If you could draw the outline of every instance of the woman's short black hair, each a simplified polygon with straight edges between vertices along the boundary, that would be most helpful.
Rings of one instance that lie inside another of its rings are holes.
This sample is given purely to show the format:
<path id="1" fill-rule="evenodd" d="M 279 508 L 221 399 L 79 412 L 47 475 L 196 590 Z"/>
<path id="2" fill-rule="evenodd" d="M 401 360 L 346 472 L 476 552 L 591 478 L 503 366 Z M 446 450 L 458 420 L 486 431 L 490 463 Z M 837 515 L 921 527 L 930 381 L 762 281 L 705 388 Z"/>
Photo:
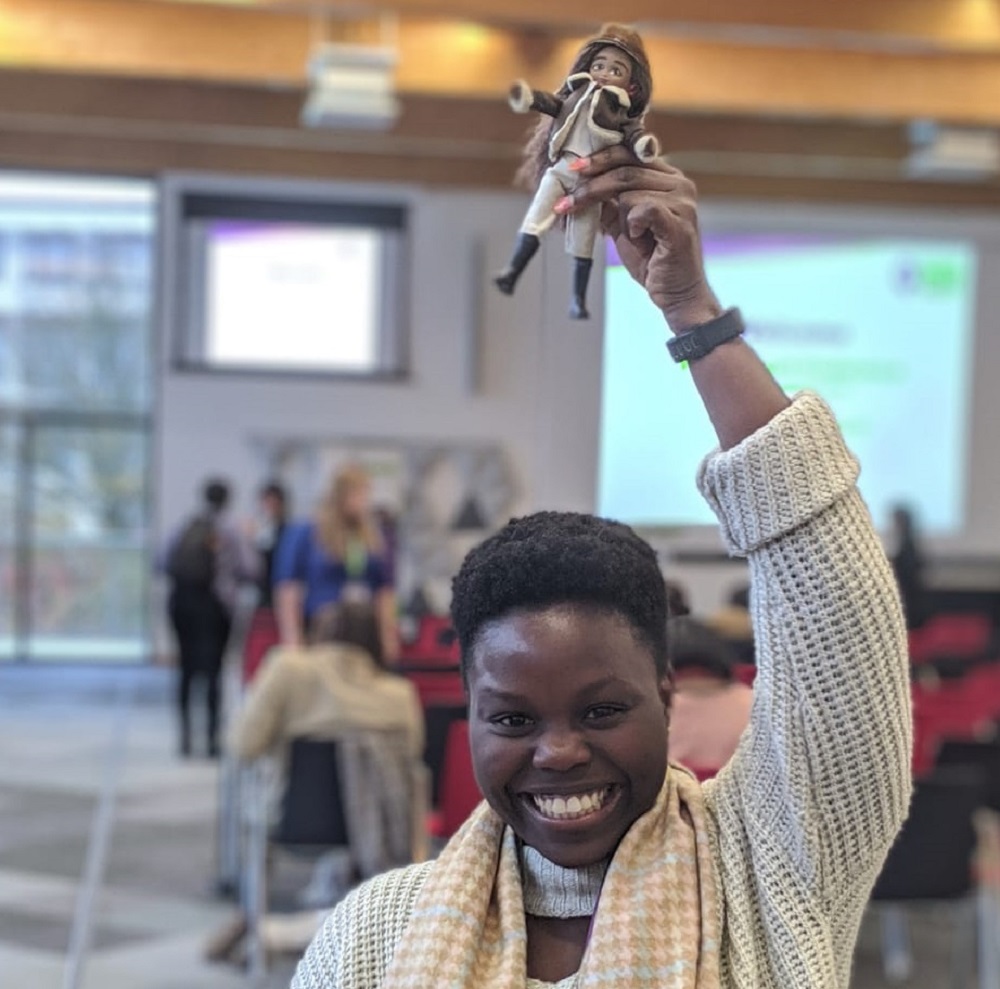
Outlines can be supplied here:
<path id="1" fill-rule="evenodd" d="M 479 633 L 486 624 L 516 610 L 536 610 L 561 604 L 581 604 L 621 615 L 650 652 L 658 674 L 669 675 L 666 630 L 667 609 L 665 585 L 654 550 L 627 525 L 585 514 L 546 511 L 515 519 L 469 552 L 453 582 L 452 620 L 460 645 L 463 678 L 468 679 L 470 660 Z"/>

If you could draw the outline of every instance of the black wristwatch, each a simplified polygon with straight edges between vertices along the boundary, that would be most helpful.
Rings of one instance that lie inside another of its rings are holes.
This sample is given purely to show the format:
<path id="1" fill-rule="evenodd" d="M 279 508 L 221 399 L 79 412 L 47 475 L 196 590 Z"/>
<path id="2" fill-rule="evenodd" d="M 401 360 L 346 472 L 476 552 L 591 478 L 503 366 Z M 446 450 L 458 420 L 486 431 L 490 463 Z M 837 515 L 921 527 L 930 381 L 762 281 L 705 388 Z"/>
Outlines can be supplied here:
<path id="1" fill-rule="evenodd" d="M 667 349 L 675 362 L 693 361 L 702 358 L 720 345 L 742 334 L 746 330 L 739 308 L 729 308 L 716 318 L 682 333 L 667 341 Z"/>

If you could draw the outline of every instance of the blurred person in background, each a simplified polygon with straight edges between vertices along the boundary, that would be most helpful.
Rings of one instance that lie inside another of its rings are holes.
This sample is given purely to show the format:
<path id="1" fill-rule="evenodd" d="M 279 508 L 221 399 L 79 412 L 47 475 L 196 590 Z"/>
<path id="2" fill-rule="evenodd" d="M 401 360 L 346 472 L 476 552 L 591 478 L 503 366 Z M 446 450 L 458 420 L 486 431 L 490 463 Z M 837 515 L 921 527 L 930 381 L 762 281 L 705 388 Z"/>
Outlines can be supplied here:
<path id="1" fill-rule="evenodd" d="M 344 600 L 371 601 L 377 615 L 381 641 L 381 653 L 390 665 L 398 659 L 398 633 L 395 598 L 385 544 L 371 504 L 371 485 L 369 475 L 361 466 L 352 464 L 337 471 L 312 520 L 289 524 L 276 550 L 273 573 L 275 610 L 282 642 L 293 647 L 304 642 L 304 630 L 322 606 Z"/>
<path id="2" fill-rule="evenodd" d="M 281 640 L 274 611 L 273 592 L 274 559 L 277 548 L 288 524 L 288 500 L 285 488 L 279 482 L 271 481 L 261 487 L 258 493 L 258 511 L 250 526 L 250 537 L 259 557 L 259 570 L 257 584 L 257 603 L 250 622 L 244 647 L 243 670 L 244 682 L 248 683 L 254 676 L 268 651 Z"/>
<path id="3" fill-rule="evenodd" d="M 669 616 L 681 616 L 690 614 L 691 610 L 689 597 L 686 587 L 680 582 L 673 579 L 664 579 L 667 598 L 667 612 Z"/>
<path id="4" fill-rule="evenodd" d="M 705 617 L 704 624 L 721 637 L 735 654 L 735 661 L 754 665 L 754 637 L 751 619 L 749 598 L 750 586 L 745 582 L 737 585 L 732 589 L 726 599 L 726 603 Z"/>
<path id="5" fill-rule="evenodd" d="M 386 669 L 376 611 L 370 602 L 348 601 L 322 607 L 313 617 L 308 645 L 296 646 L 282 645 L 272 650 L 247 693 L 242 710 L 229 732 L 229 746 L 238 758 L 247 762 L 269 754 L 284 760 L 291 740 L 300 737 L 336 740 L 349 731 L 368 729 L 378 731 L 398 730 L 404 732 L 411 755 L 419 762 L 424 742 L 423 714 L 415 688 L 406 678 Z"/>
<path id="6" fill-rule="evenodd" d="M 668 620 L 668 642 L 674 669 L 673 707 L 670 724 L 670 755 L 673 760 L 687 767 L 701 779 L 712 777 L 730 759 L 749 721 L 753 695 L 752 689 L 734 678 L 735 654 L 727 642 L 706 625 L 688 615 Z"/>
<path id="7" fill-rule="evenodd" d="M 222 479 L 211 479 L 203 486 L 201 507 L 172 535 L 161 555 L 158 568 L 171 580 L 168 614 L 177 640 L 179 663 L 177 700 L 180 730 L 180 752 L 185 758 L 192 753 L 191 691 L 195 679 L 204 679 L 207 715 L 207 753 L 213 758 L 219 756 L 220 702 L 220 675 L 231 630 L 239 583 L 257 578 L 257 562 L 244 539 L 225 516 L 232 495 L 229 484 Z"/>
<path id="8" fill-rule="evenodd" d="M 229 749 L 245 763 L 268 756 L 278 761 L 280 786 L 271 794 L 274 808 L 287 781 L 289 748 L 296 738 L 365 742 L 365 764 L 351 768 L 351 747 L 338 751 L 344 813 L 350 842 L 351 871 L 347 883 L 426 857 L 427 771 L 423 763 L 424 730 L 423 713 L 413 684 L 384 667 L 378 622 L 371 603 L 349 601 L 323 607 L 314 615 L 308 646 L 281 646 L 272 650 L 247 693 L 244 706 L 228 735 Z M 310 912 L 266 918 L 262 928 L 267 947 L 277 950 L 302 950 L 317 930 L 326 912 Z M 344 891 L 336 874 L 338 855 L 332 853 L 321 857 L 301 900 L 318 908 L 330 906 Z M 247 931 L 246 917 L 241 914 L 213 937 L 205 952 L 212 961 L 231 958 Z M 393 833 L 378 834 L 373 822 Z"/>
<path id="9" fill-rule="evenodd" d="M 900 592 L 907 627 L 910 631 L 923 625 L 928 616 L 925 580 L 925 562 L 913 513 L 906 505 L 896 505 L 892 511 L 892 524 L 889 556 Z"/>

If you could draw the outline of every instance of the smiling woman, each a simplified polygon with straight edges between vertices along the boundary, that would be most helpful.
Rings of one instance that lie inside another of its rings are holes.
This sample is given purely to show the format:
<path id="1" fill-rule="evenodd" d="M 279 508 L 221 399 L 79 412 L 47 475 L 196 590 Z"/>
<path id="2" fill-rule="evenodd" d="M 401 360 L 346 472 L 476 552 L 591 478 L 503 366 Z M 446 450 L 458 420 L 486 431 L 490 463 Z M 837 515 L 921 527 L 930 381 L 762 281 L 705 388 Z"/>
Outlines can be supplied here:
<path id="1" fill-rule="evenodd" d="M 790 403 L 755 353 L 738 335 L 739 313 L 723 311 L 704 279 L 692 184 L 663 163 L 639 167 L 627 147 L 596 152 L 582 170 L 572 208 L 602 207 L 602 219 L 624 263 L 678 335 L 721 447 L 701 464 L 697 484 L 718 517 L 727 547 L 749 560 L 758 669 L 751 722 L 730 763 L 705 786 L 667 760 L 672 678 L 667 658 L 665 588 L 653 550 L 624 525 L 583 515 L 548 512 L 513 521 L 469 554 L 455 579 L 452 609 L 470 701 L 470 741 L 476 776 L 486 798 L 435 861 L 380 876 L 351 893 L 331 914 L 298 968 L 293 989 L 524 989 L 639 989 L 669 985 L 674 989 L 847 989 L 856 933 L 870 891 L 908 806 L 910 730 L 905 632 L 893 578 L 856 486 L 857 467 L 825 402 L 806 392 Z"/>
<path id="2" fill-rule="evenodd" d="M 653 805 L 666 773 L 669 681 L 659 676 L 649 651 L 622 616 L 577 605 L 555 605 L 542 610 L 514 613 L 490 622 L 482 631 L 474 648 L 470 684 L 470 739 L 476 776 L 485 798 L 524 842 L 561 867 L 586 866 L 608 858 L 632 823 Z"/>

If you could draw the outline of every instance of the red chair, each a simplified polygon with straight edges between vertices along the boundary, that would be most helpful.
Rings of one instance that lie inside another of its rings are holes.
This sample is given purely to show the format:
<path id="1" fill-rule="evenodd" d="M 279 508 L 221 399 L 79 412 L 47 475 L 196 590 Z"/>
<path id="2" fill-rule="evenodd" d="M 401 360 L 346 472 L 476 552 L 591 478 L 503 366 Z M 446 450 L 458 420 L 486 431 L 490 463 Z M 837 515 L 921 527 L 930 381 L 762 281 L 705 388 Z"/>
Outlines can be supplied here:
<path id="1" fill-rule="evenodd" d="M 933 768 L 938 749 L 945 738 L 970 740 L 987 735 L 996 719 L 997 697 L 990 691 L 983 691 L 983 680 L 967 674 L 962 680 L 946 681 L 935 684 L 914 683 L 912 690 L 914 727 L 913 771 L 918 776 Z"/>
<path id="2" fill-rule="evenodd" d="M 987 719 L 992 722 L 1000 721 L 1000 662 L 994 661 L 978 665 L 969 671 L 963 682 L 968 695 L 968 702 L 978 719 Z"/>
<path id="3" fill-rule="evenodd" d="M 450 670 L 430 671 L 426 670 L 416 671 L 403 671 L 405 675 L 415 687 L 424 709 L 436 706 L 450 706 L 464 703 L 465 699 L 464 687 L 460 672 L 456 669 Z"/>
<path id="4" fill-rule="evenodd" d="M 399 665 L 405 670 L 409 665 L 421 669 L 438 666 L 457 667 L 460 660 L 460 652 L 457 639 L 447 616 L 426 615 L 420 618 L 416 636 L 413 640 L 401 642 Z"/>
<path id="5" fill-rule="evenodd" d="M 440 815 L 438 837 L 449 838 L 458 830 L 483 798 L 474 776 L 469 741 L 468 720 L 461 720 L 453 723 L 449 731 L 441 783 Z"/>
<path id="6" fill-rule="evenodd" d="M 270 650 L 279 644 L 280 638 L 277 621 L 274 611 L 268 608 L 258 608 L 252 614 L 245 639 L 242 660 L 242 681 L 245 686 L 252 681 Z"/>
<path id="7" fill-rule="evenodd" d="M 911 662 L 915 664 L 922 663 L 941 655 L 972 657 L 984 653 L 988 648 L 993 630 L 990 616 L 978 613 L 937 614 L 921 627 L 909 632 L 909 647 Z"/>
<path id="8" fill-rule="evenodd" d="M 414 684 L 424 709 L 435 706 L 447 706 L 464 703 L 464 689 L 460 673 L 460 653 L 457 640 L 447 617 L 428 615 L 421 618 L 415 639 L 401 644 L 398 670 Z"/>

